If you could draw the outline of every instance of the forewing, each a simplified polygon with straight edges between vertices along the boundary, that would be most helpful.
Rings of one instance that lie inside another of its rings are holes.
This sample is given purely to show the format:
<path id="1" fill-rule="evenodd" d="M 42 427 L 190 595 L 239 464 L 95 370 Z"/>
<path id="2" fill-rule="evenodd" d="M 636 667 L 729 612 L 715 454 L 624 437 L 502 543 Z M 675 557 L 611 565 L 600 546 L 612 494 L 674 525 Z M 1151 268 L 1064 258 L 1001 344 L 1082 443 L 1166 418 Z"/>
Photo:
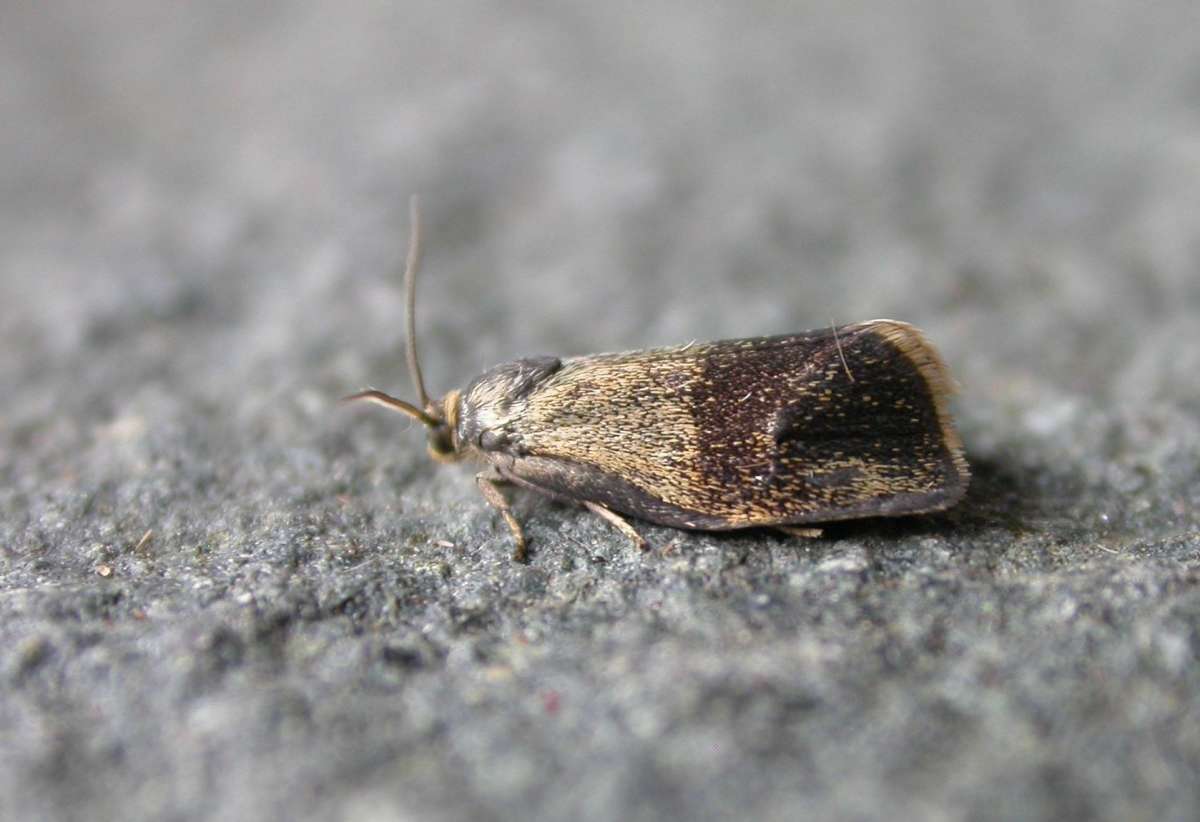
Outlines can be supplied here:
<path id="1" fill-rule="evenodd" d="M 505 467 L 514 478 L 550 492 L 600 502 L 624 513 L 674 526 L 715 528 L 822 521 L 938 510 L 953 504 L 964 493 L 969 473 L 944 403 L 952 385 L 937 354 L 916 329 L 902 323 L 882 320 L 808 333 L 564 360 L 561 368 L 530 392 L 520 421 L 522 452 Z"/>

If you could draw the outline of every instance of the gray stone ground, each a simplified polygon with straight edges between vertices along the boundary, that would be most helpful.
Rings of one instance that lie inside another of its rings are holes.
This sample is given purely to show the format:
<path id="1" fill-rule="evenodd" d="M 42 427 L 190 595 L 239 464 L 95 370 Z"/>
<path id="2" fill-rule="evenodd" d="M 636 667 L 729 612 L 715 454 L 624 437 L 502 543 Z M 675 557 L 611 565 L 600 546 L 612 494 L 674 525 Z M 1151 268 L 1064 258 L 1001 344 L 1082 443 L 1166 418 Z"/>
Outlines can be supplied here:
<path id="1" fill-rule="evenodd" d="M 1193 2 L 639 3 L 485 4 L 80 2 L 7 2 L 0 17 L 0 814 L 9 819 L 241 818 L 450 819 L 1194 819 L 1200 811 L 1200 23 Z M 433 466 L 413 425 L 379 411 L 338 409 L 334 398 L 372 383 L 407 395 L 395 270 L 404 249 L 406 197 L 425 195 L 428 253 L 420 305 L 427 378 L 440 392 L 513 355 L 578 353 L 799 329 L 884 315 L 918 322 L 939 344 L 965 388 L 956 407 L 976 478 L 966 502 L 944 516 L 840 525 L 818 542 L 644 528 L 658 550 L 639 557 L 607 525 L 576 509 L 516 496 L 535 551 L 528 567 L 510 563 L 508 532 L 478 497 L 468 470 Z"/>

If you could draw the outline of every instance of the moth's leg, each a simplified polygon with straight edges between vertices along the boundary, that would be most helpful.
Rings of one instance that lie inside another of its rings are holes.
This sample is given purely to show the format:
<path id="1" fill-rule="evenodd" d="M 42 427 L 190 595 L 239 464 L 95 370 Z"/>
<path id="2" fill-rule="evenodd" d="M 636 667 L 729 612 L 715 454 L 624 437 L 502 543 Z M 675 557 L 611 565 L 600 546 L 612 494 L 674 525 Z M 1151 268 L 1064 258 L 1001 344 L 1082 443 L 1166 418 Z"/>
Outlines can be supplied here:
<path id="1" fill-rule="evenodd" d="M 526 542 L 521 526 L 513 515 L 508 501 L 500 490 L 497 483 L 504 479 L 490 471 L 484 471 L 476 475 L 476 482 L 485 500 L 501 514 L 511 531 L 515 542 L 515 547 L 512 560 L 523 563 L 527 562 Z"/>
<path id="2" fill-rule="evenodd" d="M 783 525 L 773 526 L 776 530 L 788 536 L 814 539 L 822 536 L 823 532 L 822 528 L 807 527 Z"/>
<path id="3" fill-rule="evenodd" d="M 647 542 L 622 516 L 599 504 L 591 501 L 583 501 L 584 505 L 591 511 L 611 524 L 634 543 L 637 548 L 642 551 L 649 551 L 649 546 Z"/>

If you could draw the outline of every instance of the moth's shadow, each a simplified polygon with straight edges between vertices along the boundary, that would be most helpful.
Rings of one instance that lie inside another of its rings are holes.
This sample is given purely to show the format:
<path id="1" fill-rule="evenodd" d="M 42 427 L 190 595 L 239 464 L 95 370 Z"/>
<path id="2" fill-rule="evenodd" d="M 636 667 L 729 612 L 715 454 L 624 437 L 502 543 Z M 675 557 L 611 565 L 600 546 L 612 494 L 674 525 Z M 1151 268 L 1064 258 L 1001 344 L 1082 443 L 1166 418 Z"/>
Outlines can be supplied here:
<path id="1" fill-rule="evenodd" d="M 1001 460 L 976 458 L 971 460 L 972 477 L 966 496 L 951 509 L 930 514 L 894 517 L 881 517 L 820 524 L 824 532 L 822 536 L 812 541 L 814 546 L 842 539 L 892 540 L 924 536 L 942 536 L 959 540 L 997 531 L 1016 532 L 1024 530 L 1032 523 L 1043 520 L 1049 513 L 1044 500 L 1038 493 L 1039 478 L 1044 473 L 1033 467 L 1024 467 Z M 756 529 L 764 533 L 774 533 L 781 539 L 796 539 L 781 532 L 768 529 Z M 722 532 L 722 536 L 733 536 L 737 532 Z"/>

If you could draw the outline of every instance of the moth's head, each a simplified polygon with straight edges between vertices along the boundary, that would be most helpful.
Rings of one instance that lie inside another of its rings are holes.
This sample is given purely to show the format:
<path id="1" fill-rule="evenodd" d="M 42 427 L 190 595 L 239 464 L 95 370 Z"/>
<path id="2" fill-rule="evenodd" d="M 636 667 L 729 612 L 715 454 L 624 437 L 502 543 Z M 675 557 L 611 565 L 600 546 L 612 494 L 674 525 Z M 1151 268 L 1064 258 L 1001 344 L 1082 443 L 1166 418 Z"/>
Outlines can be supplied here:
<path id="1" fill-rule="evenodd" d="M 437 462 L 453 462 L 462 458 L 464 452 L 457 436 L 460 392 L 455 390 L 449 392 L 439 401 L 440 413 L 436 418 L 438 422 L 428 428 L 428 453 Z"/>
<path id="2" fill-rule="evenodd" d="M 427 403 L 424 409 L 377 390 L 368 390 L 344 398 L 344 402 L 363 401 L 373 403 L 416 419 L 426 426 L 428 435 L 428 450 L 431 457 L 438 462 L 453 462 L 462 458 L 464 451 L 457 433 L 459 416 L 460 392 L 456 390 L 447 393 L 440 401 Z"/>

